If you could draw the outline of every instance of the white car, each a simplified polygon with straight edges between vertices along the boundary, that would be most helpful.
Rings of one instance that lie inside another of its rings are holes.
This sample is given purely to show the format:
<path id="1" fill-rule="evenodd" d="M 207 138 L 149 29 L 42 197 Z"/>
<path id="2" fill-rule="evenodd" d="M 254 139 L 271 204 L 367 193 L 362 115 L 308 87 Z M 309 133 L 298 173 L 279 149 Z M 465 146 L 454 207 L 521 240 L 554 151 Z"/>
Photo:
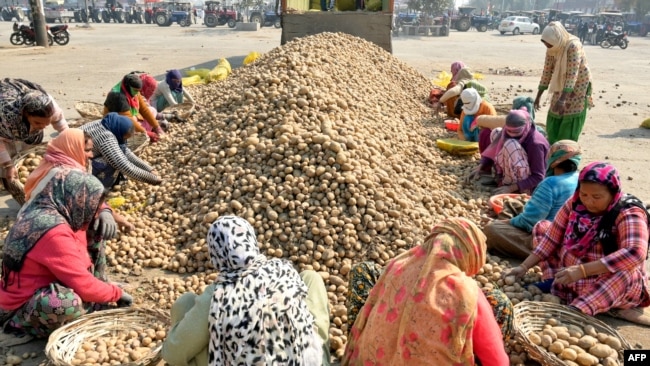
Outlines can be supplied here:
<path id="1" fill-rule="evenodd" d="M 527 33 L 538 34 L 540 30 L 540 26 L 536 23 L 532 22 L 530 18 L 522 16 L 511 16 L 506 18 L 501 21 L 498 27 L 498 31 L 503 35 L 507 32 L 511 32 L 515 35 L 523 33 Z"/>

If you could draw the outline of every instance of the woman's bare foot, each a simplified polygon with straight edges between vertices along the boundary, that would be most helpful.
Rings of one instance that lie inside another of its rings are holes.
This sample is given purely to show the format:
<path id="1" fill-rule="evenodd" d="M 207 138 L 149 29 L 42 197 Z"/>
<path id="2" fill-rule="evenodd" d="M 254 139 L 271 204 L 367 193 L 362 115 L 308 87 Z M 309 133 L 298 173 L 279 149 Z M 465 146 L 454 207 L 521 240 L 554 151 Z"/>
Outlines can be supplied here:
<path id="1" fill-rule="evenodd" d="M 637 324 L 643 325 L 650 326 L 650 306 L 645 308 L 619 309 L 612 309 L 608 314 L 617 318 L 623 319 Z"/>

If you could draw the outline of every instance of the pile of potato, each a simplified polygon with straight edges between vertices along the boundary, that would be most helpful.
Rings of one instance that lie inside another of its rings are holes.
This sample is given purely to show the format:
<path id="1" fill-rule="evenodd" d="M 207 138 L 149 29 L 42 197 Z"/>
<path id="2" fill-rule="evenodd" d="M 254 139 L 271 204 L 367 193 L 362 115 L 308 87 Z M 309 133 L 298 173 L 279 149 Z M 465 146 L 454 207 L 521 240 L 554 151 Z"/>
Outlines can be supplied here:
<path id="1" fill-rule="evenodd" d="M 97 365 L 106 366 L 123 364 L 137 361 L 147 356 L 157 347 L 161 345 L 166 336 L 165 325 L 159 324 L 147 329 L 141 327 L 135 326 L 130 330 L 120 332 L 114 335 L 105 335 L 100 338 L 87 341 L 81 344 L 74 356 L 74 358 L 71 362 L 72 365 Z"/>
<path id="2" fill-rule="evenodd" d="M 328 290 L 335 333 L 342 333 L 333 346 L 341 354 L 345 343 L 346 318 L 344 305 L 350 265 L 363 260 L 373 260 L 381 264 L 420 242 L 436 222 L 450 216 L 466 217 L 478 223 L 484 220 L 488 195 L 462 185 L 459 179 L 478 163 L 475 157 L 458 159 L 436 149 L 435 140 L 446 135 L 443 124 L 434 122 L 433 114 L 426 100 L 432 85 L 425 77 L 373 44 L 349 35 L 325 33 L 295 40 L 264 55 L 250 65 L 234 70 L 229 78 L 220 83 L 193 87 L 192 92 L 204 107 L 186 124 L 172 125 L 171 130 L 160 142 L 147 146 L 141 154 L 165 180 L 161 186 L 150 186 L 129 181 L 121 187 L 120 194 L 128 201 L 121 209 L 127 212 L 135 210 L 129 217 L 138 229 L 109 243 L 109 262 L 123 273 L 149 267 L 171 270 L 180 274 L 212 272 L 205 239 L 210 223 L 222 215 L 238 215 L 247 219 L 256 230 L 261 249 L 267 256 L 291 260 L 298 270 L 313 269 L 323 276 Z"/>
<path id="3" fill-rule="evenodd" d="M 528 334 L 528 339 L 534 344 L 542 347 L 561 359 L 569 366 L 594 366 L 598 365 L 607 366 L 617 366 L 621 364 L 622 358 L 619 353 L 623 350 L 621 342 L 618 338 L 607 334 L 598 332 L 592 325 L 578 326 L 571 324 L 563 324 L 558 320 L 553 318 L 549 318 L 541 331 Z"/>

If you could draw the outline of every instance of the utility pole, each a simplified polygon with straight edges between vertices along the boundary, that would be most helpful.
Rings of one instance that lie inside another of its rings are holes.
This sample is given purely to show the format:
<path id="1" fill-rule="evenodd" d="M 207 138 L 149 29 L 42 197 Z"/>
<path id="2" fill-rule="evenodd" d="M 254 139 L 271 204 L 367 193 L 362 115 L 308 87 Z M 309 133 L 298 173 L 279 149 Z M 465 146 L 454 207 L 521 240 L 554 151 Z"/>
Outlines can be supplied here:
<path id="1" fill-rule="evenodd" d="M 33 21 L 33 26 L 35 31 L 36 43 L 37 45 L 45 47 L 49 47 L 48 38 L 46 28 L 46 24 L 44 16 L 43 3 L 39 0 L 29 0 Z"/>

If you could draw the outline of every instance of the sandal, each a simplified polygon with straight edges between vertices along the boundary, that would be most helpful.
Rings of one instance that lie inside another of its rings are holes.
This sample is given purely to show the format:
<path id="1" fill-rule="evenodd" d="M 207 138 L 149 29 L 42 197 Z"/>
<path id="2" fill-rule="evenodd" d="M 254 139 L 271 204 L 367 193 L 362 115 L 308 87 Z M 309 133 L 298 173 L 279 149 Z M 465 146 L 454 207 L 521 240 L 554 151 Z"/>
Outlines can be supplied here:
<path id="1" fill-rule="evenodd" d="M 650 306 L 645 308 L 619 309 L 612 309 L 606 313 L 606 314 L 615 318 L 626 320 L 633 323 L 648 326 L 650 326 Z"/>

